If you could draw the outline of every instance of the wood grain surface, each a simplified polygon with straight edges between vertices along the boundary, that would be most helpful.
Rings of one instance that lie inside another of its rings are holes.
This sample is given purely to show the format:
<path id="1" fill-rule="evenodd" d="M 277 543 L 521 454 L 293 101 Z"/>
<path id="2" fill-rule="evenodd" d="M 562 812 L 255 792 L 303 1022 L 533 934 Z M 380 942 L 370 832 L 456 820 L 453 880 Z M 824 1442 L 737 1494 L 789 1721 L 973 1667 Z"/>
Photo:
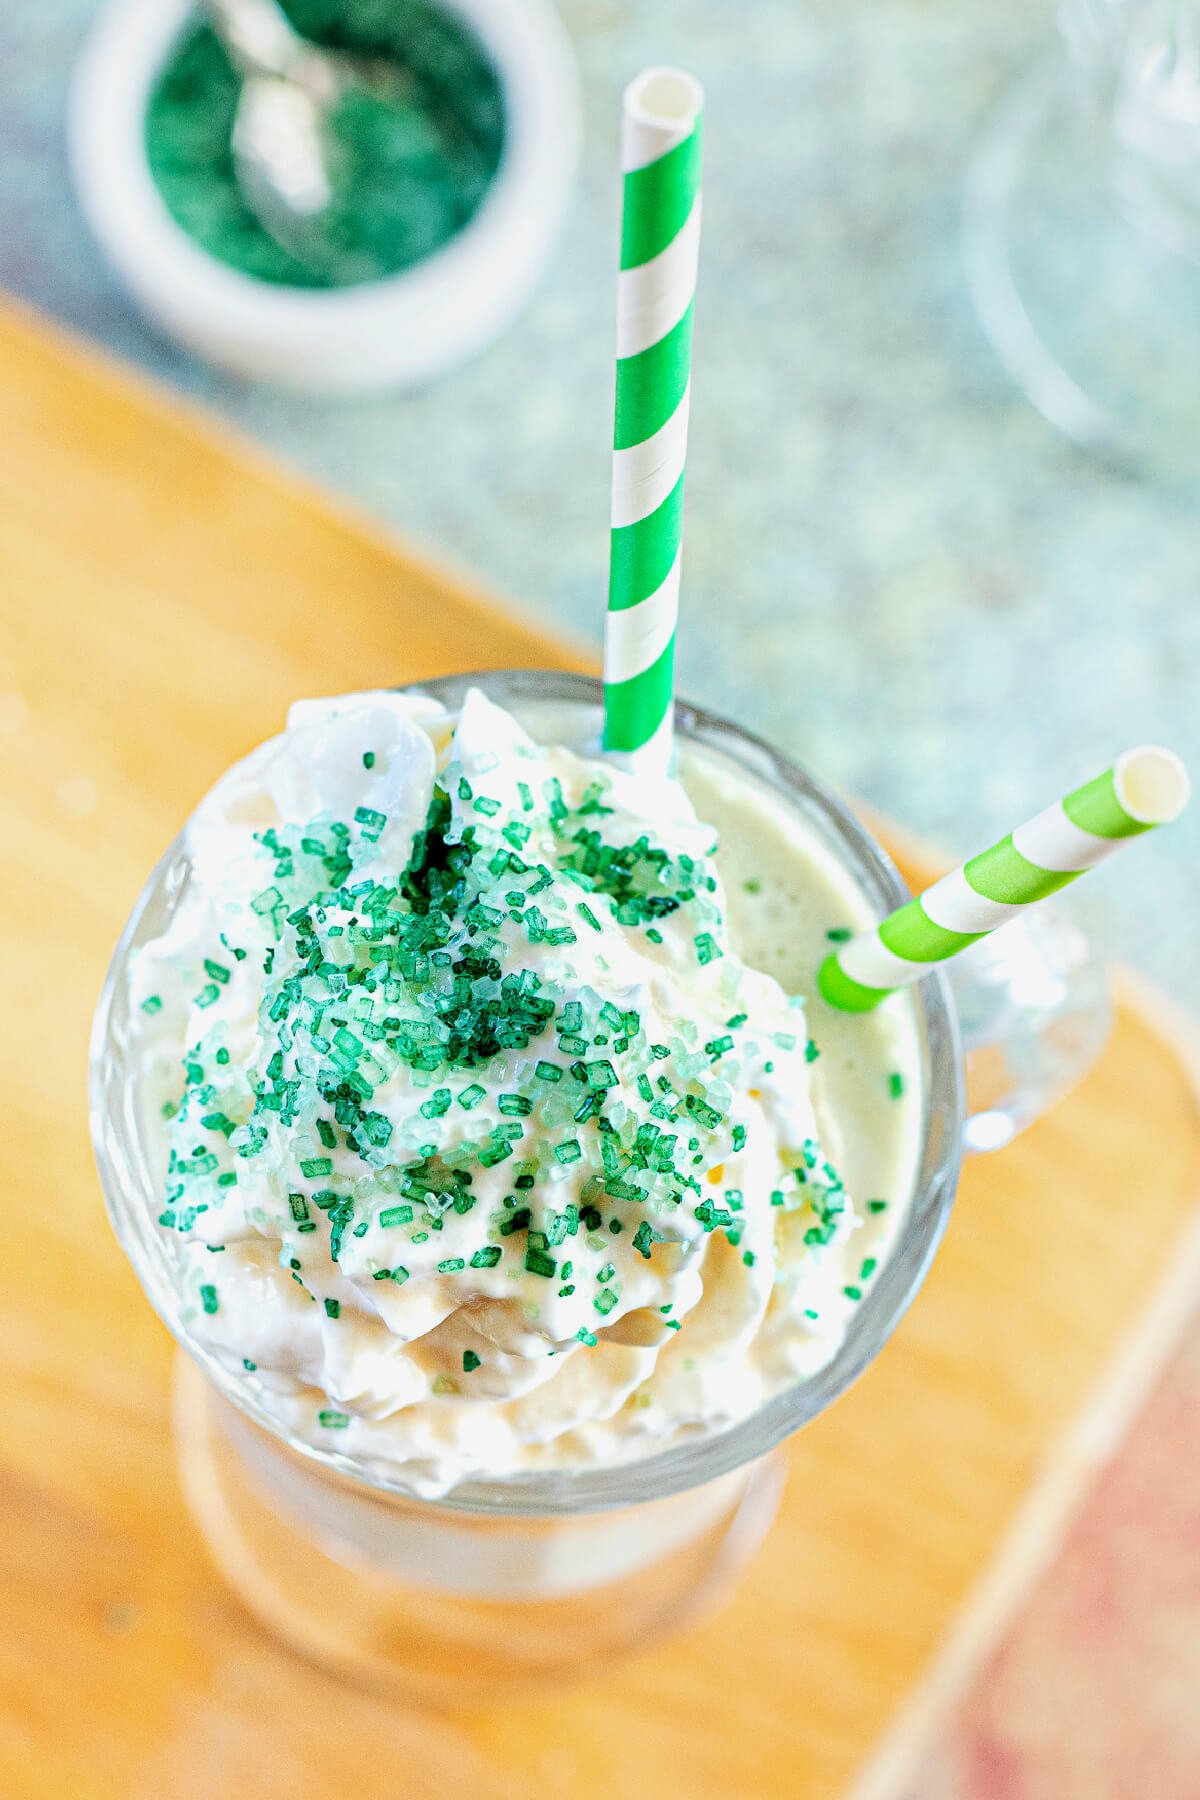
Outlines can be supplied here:
<path id="1" fill-rule="evenodd" d="M 1081 1089 L 1008 1151 L 970 1166 L 943 1253 L 910 1319 L 856 1390 L 793 1443 L 781 1519 L 727 1609 L 669 1646 L 535 1703 L 435 1717 L 389 1709 L 281 1651 L 217 1583 L 180 1502 L 168 1425 L 171 1347 L 109 1235 L 88 1148 L 83 1089 L 88 1022 L 111 945 L 145 872 L 198 796 L 226 763 L 276 727 L 294 695 L 409 679 L 457 668 L 580 660 L 155 394 L 29 320 L 0 313 L 0 755 L 5 1239 L 0 1282 L 0 1795 L 77 1800 L 424 1800 L 447 1795 L 507 1796 L 838 1796 L 928 1659 L 1043 1458 L 1157 1285 L 1200 1188 L 1200 1140 L 1193 1078 L 1145 1009 L 1125 1003 L 1109 1051 Z"/>

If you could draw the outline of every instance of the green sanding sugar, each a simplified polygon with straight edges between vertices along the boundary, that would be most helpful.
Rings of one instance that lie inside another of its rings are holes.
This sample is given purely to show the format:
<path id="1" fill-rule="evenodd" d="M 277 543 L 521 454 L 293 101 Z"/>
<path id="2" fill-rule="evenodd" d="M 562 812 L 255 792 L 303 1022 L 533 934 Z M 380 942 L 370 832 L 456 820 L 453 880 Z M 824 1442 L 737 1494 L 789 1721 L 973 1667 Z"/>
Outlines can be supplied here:
<path id="1" fill-rule="evenodd" d="M 430 0 L 281 0 L 298 32 L 317 44 L 385 59 L 396 64 L 400 77 L 384 98 L 352 89 L 331 117 L 336 198 L 320 224 L 329 264 L 320 273 L 294 258 L 267 234 L 243 199 L 236 179 L 231 144 L 241 82 L 211 27 L 199 22 L 181 35 L 151 95 L 144 126 L 150 171 L 174 220 L 213 257 L 267 283 L 304 287 L 340 287 L 397 273 L 429 257 L 472 219 L 499 167 L 505 139 L 504 99 L 496 71 L 469 27 Z"/>
<path id="2" fill-rule="evenodd" d="M 724 1185 L 724 1160 L 746 1149 L 748 1130 L 735 1116 L 740 1078 L 734 1059 L 760 1055 L 746 1012 L 730 1013 L 724 1030 L 652 1040 L 650 1020 L 604 996 L 564 957 L 539 972 L 524 961 L 530 915 L 541 912 L 543 941 L 587 889 L 596 918 L 639 935 L 655 917 L 711 961 L 723 957 L 724 927 L 704 861 L 657 845 L 647 833 L 626 844 L 591 823 L 606 811 L 597 789 L 573 808 L 556 780 L 529 792 L 545 863 L 508 848 L 514 802 L 491 812 L 453 764 L 434 792 L 403 869 L 363 856 L 386 820 L 361 805 L 350 823 L 325 817 L 257 832 L 275 878 L 249 903 L 273 941 L 262 958 L 261 1039 L 249 1065 L 236 1071 L 214 1059 L 220 1026 L 186 1050 L 160 1225 L 187 1236 L 246 1162 L 284 1180 L 280 1265 L 317 1305 L 316 1277 L 342 1261 L 355 1279 L 355 1241 L 369 1238 L 371 1297 L 386 1312 L 400 1286 L 429 1274 L 493 1298 L 519 1280 L 562 1314 L 561 1336 L 590 1349 L 624 1298 L 615 1248 L 635 1257 L 639 1278 L 658 1247 L 701 1230 L 738 1248 L 747 1223 L 743 1189 Z M 848 1205 L 840 1178 L 815 1139 L 805 1139 L 770 1204 L 796 1214 L 805 1245 L 828 1246 Z M 405 1118 L 388 1116 L 374 1098 L 404 1068 L 425 1098 Z M 203 965 L 217 989 L 234 977 L 219 955 Z M 486 1242 L 471 1250 L 457 1223 L 470 1214 Z M 346 1329 L 339 1301 L 324 1299 L 324 1321 Z M 200 1300 L 216 1311 L 217 1287 L 207 1284 Z M 786 1049 L 798 1048 L 793 1034 L 771 1034 Z M 868 1256 L 858 1282 L 875 1272 Z M 304 1233 L 306 1256 L 291 1254 Z M 539 1306 L 522 1301 L 531 1323 Z"/>

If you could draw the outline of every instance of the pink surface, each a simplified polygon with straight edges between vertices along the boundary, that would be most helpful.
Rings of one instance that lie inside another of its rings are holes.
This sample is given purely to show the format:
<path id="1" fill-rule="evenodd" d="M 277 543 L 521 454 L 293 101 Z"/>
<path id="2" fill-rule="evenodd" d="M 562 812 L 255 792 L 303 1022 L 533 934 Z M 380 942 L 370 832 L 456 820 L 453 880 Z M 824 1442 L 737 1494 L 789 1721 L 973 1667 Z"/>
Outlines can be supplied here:
<path id="1" fill-rule="evenodd" d="M 1060 1552 L 953 1713 L 917 1780 L 907 1784 L 904 1800 L 1200 1800 L 1200 1320 L 1195 1321 L 1113 1461 L 1104 1469 L 1071 1527 Z"/>

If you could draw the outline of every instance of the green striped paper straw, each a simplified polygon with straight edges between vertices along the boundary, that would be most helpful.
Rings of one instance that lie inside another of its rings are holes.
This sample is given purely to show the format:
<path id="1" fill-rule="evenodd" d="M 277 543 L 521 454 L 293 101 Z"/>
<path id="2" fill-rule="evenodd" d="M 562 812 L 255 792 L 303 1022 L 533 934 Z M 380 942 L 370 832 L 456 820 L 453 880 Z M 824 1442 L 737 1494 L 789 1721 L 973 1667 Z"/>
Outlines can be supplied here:
<path id="1" fill-rule="evenodd" d="M 664 767 L 670 753 L 674 655 L 680 573 L 684 476 L 690 385 L 693 308 L 699 245 L 702 89 L 692 76 L 674 69 L 646 69 L 625 91 L 622 133 L 623 205 L 611 522 L 610 576 L 604 663 L 604 748 L 615 751 L 647 751 L 651 761 Z"/>
<path id="2" fill-rule="evenodd" d="M 1152 745 L 1126 751 L 1109 770 L 1072 792 L 995 845 L 971 859 L 886 917 L 875 929 L 854 938 L 824 960 L 819 973 L 819 990 L 828 1003 L 844 1011 L 867 1012 L 897 988 L 918 980 L 933 965 L 953 955 L 1098 864 L 1133 837 L 1176 818 L 1187 802 L 1191 784 L 1183 764 L 1173 752 Z"/>

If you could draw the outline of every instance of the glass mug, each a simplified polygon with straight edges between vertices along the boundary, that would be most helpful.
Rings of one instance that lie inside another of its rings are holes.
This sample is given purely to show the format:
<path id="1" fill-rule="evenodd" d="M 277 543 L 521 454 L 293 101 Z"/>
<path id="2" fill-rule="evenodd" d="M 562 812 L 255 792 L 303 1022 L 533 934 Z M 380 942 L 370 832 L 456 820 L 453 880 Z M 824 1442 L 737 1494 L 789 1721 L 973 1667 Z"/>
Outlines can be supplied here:
<path id="1" fill-rule="evenodd" d="M 471 1480 L 437 1501 L 414 1499 L 389 1482 L 387 1471 L 286 1438 L 252 1390 L 186 1337 L 169 1271 L 144 1120 L 139 1117 L 137 1047 L 129 979 L 131 954 L 163 930 L 190 876 L 186 851 L 177 839 L 151 874 L 118 944 L 97 1010 L 91 1056 L 92 1125 L 99 1171 L 115 1231 L 155 1309 L 189 1354 L 178 1359 L 176 1433 L 184 1492 L 220 1570 L 258 1617 L 295 1647 L 342 1672 L 407 1698 L 452 1704 L 469 1682 L 472 1698 L 534 1682 L 645 1644 L 712 1602 L 760 1541 L 772 1519 L 783 1478 L 775 1447 L 837 1398 L 883 1347 L 922 1282 L 949 1216 L 964 1142 L 971 1144 L 959 1027 L 946 971 L 935 971 L 916 988 L 922 1068 L 922 1151 L 902 1231 L 831 1362 L 738 1424 L 624 1465 Z M 1003 935 L 1015 949 L 953 970 L 959 1007 L 971 1021 L 988 1091 L 975 1120 L 980 1148 L 1004 1141 L 1087 1065 L 1103 1038 L 1106 1000 L 1072 933 L 1052 932 L 1038 944 L 1010 925 Z M 834 852 L 880 915 L 908 896 L 891 859 L 839 800 L 765 744 L 725 721 L 680 702 L 675 727 L 689 751 L 736 769 L 739 780 L 767 788 Z M 574 744 L 599 743 L 602 688 L 594 679 L 552 672 L 521 671 L 438 679 L 415 686 L 453 711 L 476 682 L 538 737 L 568 715 Z"/>

